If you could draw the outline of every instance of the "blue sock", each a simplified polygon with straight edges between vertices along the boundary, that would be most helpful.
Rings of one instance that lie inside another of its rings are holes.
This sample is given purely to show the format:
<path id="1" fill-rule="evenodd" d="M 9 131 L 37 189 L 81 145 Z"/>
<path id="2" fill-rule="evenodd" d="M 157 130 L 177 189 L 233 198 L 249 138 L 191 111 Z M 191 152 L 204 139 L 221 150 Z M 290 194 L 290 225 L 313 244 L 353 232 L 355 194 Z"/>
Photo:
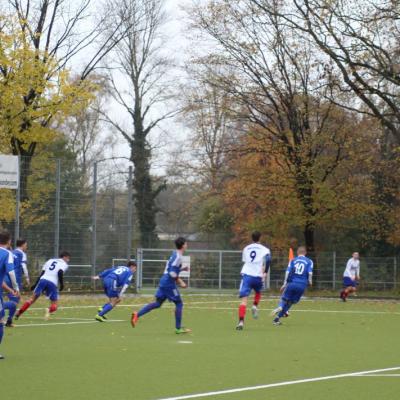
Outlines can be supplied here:
<path id="1" fill-rule="evenodd" d="M 9 314 L 7 320 L 7 322 L 12 322 L 12 320 L 14 316 L 16 311 L 17 305 L 16 303 L 12 301 L 9 301 L 4 303 L 4 308 L 5 310 L 9 310 Z"/>
<path id="2" fill-rule="evenodd" d="M 180 329 L 181 328 L 181 324 L 183 307 L 183 303 L 181 302 L 174 304 L 176 305 L 175 312 L 175 317 L 176 329 Z"/>
<path id="3" fill-rule="evenodd" d="M 0 342 L 1 344 L 4 332 L 4 325 L 1 321 L 0 324 Z"/>
<path id="4" fill-rule="evenodd" d="M 284 305 L 281 312 L 278 315 L 279 318 L 282 318 L 290 308 L 292 304 L 289 302 L 284 302 Z"/>
<path id="5" fill-rule="evenodd" d="M 161 303 L 157 302 L 153 302 L 146 305 L 138 312 L 138 317 L 140 317 L 153 310 L 154 309 L 161 307 Z"/>
<path id="6" fill-rule="evenodd" d="M 100 316 L 104 316 L 107 313 L 113 309 L 113 307 L 110 303 L 106 303 L 103 307 L 101 311 L 100 311 L 98 315 Z"/>

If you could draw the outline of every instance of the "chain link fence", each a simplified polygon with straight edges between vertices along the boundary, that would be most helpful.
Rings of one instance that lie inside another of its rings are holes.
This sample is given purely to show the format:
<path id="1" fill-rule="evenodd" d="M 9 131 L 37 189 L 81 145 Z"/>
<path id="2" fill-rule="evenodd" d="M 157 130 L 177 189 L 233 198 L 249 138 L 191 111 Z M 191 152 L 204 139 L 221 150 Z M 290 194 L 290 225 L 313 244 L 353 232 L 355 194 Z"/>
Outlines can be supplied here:
<path id="1" fill-rule="evenodd" d="M 40 155 L 30 160 L 22 158 L 20 165 L 20 190 L 0 189 L 0 228 L 10 230 L 15 240 L 20 237 L 27 239 L 29 248 L 28 253 L 29 269 L 32 276 L 37 276 L 44 262 L 49 258 L 57 256 L 60 250 L 66 250 L 72 253 L 71 265 L 66 275 L 66 288 L 72 290 L 90 290 L 97 289 L 89 277 L 114 263 L 124 263 L 129 258 L 138 260 L 139 266 L 136 285 L 138 290 L 145 287 L 153 288 L 157 285 L 171 251 L 175 234 L 163 232 L 152 248 L 139 248 L 132 197 L 132 167 L 111 168 L 100 160 L 88 171 L 82 171 L 72 159 L 42 159 Z M 195 289 L 226 290 L 237 290 L 240 284 L 241 252 L 239 248 L 228 248 L 230 234 L 218 234 L 223 240 L 216 240 L 216 235 L 200 235 L 195 233 L 185 235 L 190 243 L 188 254 L 191 258 L 190 286 Z M 361 289 L 382 291 L 396 289 L 399 281 L 397 266 L 399 260 L 395 257 L 363 257 L 361 261 Z M 315 280 L 317 289 L 337 289 L 341 287 L 343 271 L 349 256 L 333 252 L 317 253 L 315 260 Z M 287 262 L 287 252 L 272 250 L 273 259 L 269 283 L 270 289 L 278 289 L 282 283 Z M 224 250 L 217 249 L 218 243 L 224 243 Z"/>

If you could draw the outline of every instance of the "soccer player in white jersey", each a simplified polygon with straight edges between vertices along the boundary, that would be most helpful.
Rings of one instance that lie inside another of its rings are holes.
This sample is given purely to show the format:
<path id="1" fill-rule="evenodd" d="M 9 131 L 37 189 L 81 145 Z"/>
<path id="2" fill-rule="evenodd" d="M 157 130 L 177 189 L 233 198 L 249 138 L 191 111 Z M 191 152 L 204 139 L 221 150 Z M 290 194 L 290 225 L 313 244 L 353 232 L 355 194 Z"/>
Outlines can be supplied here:
<path id="1" fill-rule="evenodd" d="M 244 264 L 241 271 L 242 279 L 240 289 L 239 297 L 241 300 L 239 307 L 239 322 L 236 328 L 238 330 L 242 330 L 244 325 L 244 320 L 246 312 L 248 297 L 253 289 L 255 293 L 252 309 L 252 314 L 254 318 L 258 318 L 258 309 L 257 307 L 261 298 L 261 292 L 263 288 L 265 279 L 269 269 L 271 260 L 271 254 L 269 249 L 261 244 L 260 243 L 261 233 L 257 231 L 252 233 L 252 237 L 253 243 L 247 246 L 243 249 L 242 258 Z"/>
<path id="2" fill-rule="evenodd" d="M 64 289 L 63 278 L 64 274 L 68 268 L 68 264 L 70 260 L 70 253 L 64 251 L 60 253 L 59 258 L 57 258 L 48 260 L 43 266 L 41 274 L 31 289 L 34 290 L 32 297 L 24 303 L 20 309 L 16 312 L 15 318 L 18 319 L 43 293 L 48 297 L 51 303 L 49 308 L 46 310 L 45 319 L 49 318 L 50 314 L 54 313 L 57 309 L 58 299 L 58 284 L 60 292 Z"/>
<path id="3" fill-rule="evenodd" d="M 359 253 L 355 251 L 352 256 L 348 261 L 343 276 L 343 284 L 344 288 L 340 294 L 340 298 L 345 302 L 348 296 L 352 293 L 356 293 L 356 287 L 360 278 L 360 266 Z"/>

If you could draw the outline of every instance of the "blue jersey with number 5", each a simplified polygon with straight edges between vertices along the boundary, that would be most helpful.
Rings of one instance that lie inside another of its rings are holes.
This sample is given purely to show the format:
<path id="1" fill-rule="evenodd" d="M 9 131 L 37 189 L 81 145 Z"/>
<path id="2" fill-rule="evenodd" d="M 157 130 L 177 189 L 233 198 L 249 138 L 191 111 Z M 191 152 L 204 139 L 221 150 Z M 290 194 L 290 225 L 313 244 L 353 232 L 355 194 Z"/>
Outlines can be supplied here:
<path id="1" fill-rule="evenodd" d="M 104 271 L 100 274 L 99 273 L 99 277 L 103 279 L 106 278 L 110 278 L 115 280 L 116 281 L 116 285 L 117 287 L 121 287 L 126 284 L 129 285 L 132 279 L 133 274 L 129 267 L 123 266 L 119 266 L 117 267 L 113 267 Z"/>
<path id="2" fill-rule="evenodd" d="M 308 285 L 309 273 L 313 273 L 313 261 L 305 256 L 302 255 L 295 258 L 290 262 L 287 271 L 288 273 L 289 271 L 288 280 L 289 283 L 295 283 L 307 286 Z"/>

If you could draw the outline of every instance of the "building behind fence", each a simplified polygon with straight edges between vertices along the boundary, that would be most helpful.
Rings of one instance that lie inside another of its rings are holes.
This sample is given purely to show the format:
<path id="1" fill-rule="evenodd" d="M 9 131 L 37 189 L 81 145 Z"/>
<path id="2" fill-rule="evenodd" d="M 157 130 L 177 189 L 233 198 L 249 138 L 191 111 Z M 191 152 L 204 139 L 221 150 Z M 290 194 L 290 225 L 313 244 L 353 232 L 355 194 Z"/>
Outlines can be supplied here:
<path id="1" fill-rule="evenodd" d="M 29 268 L 32 275 L 37 275 L 46 259 L 56 256 L 60 250 L 69 250 L 72 254 L 71 266 L 66 275 L 66 288 L 72 290 L 94 290 L 90 276 L 113 264 L 125 263 L 128 257 L 138 260 L 139 268 L 136 283 L 137 289 L 156 286 L 172 249 L 174 233 L 161 235 L 158 243 L 144 243 L 148 248 L 138 248 L 132 197 L 132 169 L 114 170 L 103 168 L 101 163 L 95 165 L 88 179 L 83 178 L 75 166 L 59 160 L 42 163 L 39 158 L 28 165 L 22 162 L 22 167 L 30 170 L 21 171 L 22 180 L 19 191 L 8 190 L 7 194 L 12 217 L 0 218 L 0 226 L 14 233 L 14 237 L 25 237 L 28 241 Z M 240 284 L 241 252 L 239 248 L 219 250 L 216 238 L 189 234 L 190 244 L 188 254 L 191 258 L 191 274 L 189 283 L 192 288 L 218 290 L 237 290 Z M 366 257 L 361 259 L 362 288 L 369 290 L 391 290 L 397 288 L 398 276 L 397 266 L 399 260 L 395 257 Z M 337 289 L 341 286 L 343 270 L 350 255 L 325 252 L 316 254 L 315 262 L 316 268 L 315 278 L 317 289 Z M 281 286 L 287 264 L 287 252 L 272 250 L 273 258 L 269 284 L 273 290 Z"/>

